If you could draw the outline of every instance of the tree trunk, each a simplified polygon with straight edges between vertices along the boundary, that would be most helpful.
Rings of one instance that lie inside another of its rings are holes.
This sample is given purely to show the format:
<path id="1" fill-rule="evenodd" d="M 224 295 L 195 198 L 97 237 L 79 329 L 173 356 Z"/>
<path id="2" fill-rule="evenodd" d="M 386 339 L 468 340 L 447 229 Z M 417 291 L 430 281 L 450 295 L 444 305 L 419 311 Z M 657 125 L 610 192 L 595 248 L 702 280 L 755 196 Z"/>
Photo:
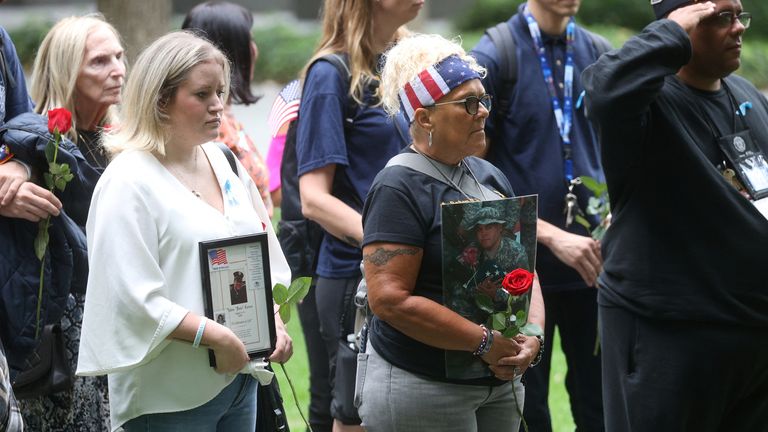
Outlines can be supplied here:
<path id="1" fill-rule="evenodd" d="M 129 63 L 134 62 L 141 51 L 158 37 L 170 31 L 170 20 L 172 5 L 172 0 L 97 0 L 97 8 L 118 31 L 121 35 Z"/>

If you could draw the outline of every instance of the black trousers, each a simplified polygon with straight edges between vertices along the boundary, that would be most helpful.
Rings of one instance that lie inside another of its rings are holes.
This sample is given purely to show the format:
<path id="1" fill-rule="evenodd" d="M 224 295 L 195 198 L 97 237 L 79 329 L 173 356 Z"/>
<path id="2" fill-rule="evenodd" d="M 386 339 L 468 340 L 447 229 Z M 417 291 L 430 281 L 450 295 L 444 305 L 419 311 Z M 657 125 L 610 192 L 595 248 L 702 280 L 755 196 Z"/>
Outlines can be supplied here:
<path id="1" fill-rule="evenodd" d="M 353 404 L 354 385 L 356 370 L 356 354 L 345 352 L 343 356 L 338 356 L 340 341 L 346 340 L 346 335 L 353 332 L 355 308 L 353 299 L 361 277 L 342 279 L 330 279 L 319 277 L 316 289 L 317 308 L 320 324 L 320 333 L 325 344 L 329 365 L 329 380 L 332 398 L 331 405 L 331 416 L 347 425 L 359 425 L 361 421 Z"/>
<path id="2" fill-rule="evenodd" d="M 552 346 L 555 325 L 559 330 L 561 345 L 567 364 L 567 372 L 565 382 L 569 396 L 572 413 L 577 432 L 597 432 L 605 430 L 603 424 L 603 407 L 601 389 L 601 362 L 599 353 L 595 355 L 595 348 L 597 337 L 597 290 L 592 288 L 555 292 L 548 292 L 543 294 L 546 315 L 545 336 L 545 354 L 540 364 L 527 370 L 524 377 L 526 390 L 524 416 L 531 432 L 552 432 L 552 427 L 548 401 Z"/>
<path id="3" fill-rule="evenodd" d="M 653 320 L 641 317 L 622 309 L 601 306 L 600 310 L 606 426 L 608 431 L 633 432 L 727 432 L 768 431 L 768 329 L 709 323 Z"/>
<path id="4" fill-rule="evenodd" d="M 330 411 L 331 401 L 331 391 L 329 377 L 328 355 L 325 344 L 320 333 L 320 324 L 316 301 L 316 284 L 313 283 L 308 293 L 298 307 L 298 312 L 306 345 L 310 372 L 310 378 L 309 389 L 310 393 L 309 422 L 314 432 L 331 432 L 333 421 Z"/>

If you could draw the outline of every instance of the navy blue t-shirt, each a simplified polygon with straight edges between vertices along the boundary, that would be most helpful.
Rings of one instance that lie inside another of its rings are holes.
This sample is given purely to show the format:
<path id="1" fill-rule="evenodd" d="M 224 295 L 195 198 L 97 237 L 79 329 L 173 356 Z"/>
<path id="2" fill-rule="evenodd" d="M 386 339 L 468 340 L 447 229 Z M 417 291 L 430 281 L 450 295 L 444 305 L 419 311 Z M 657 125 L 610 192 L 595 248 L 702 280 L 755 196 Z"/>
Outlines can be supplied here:
<path id="1" fill-rule="evenodd" d="M 0 27 L 0 36 L 3 46 L 3 53 L 7 66 L 7 73 L 15 79 L 15 86 L 11 87 L 9 83 L 5 82 L 5 78 L 2 72 L 0 72 L 0 125 L 21 113 L 32 111 L 33 107 L 30 99 L 28 95 L 23 70 L 18 58 L 15 48 L 8 34 L 4 28 Z"/>
<path id="2" fill-rule="evenodd" d="M 496 113 L 492 112 L 486 123 L 486 131 L 491 141 L 487 159 L 505 173 L 518 195 L 539 194 L 539 218 L 565 230 L 564 200 L 567 190 L 563 166 L 562 141 L 552 109 L 550 96 L 543 78 L 541 67 L 522 10 L 523 6 L 507 23 L 511 27 L 516 43 L 517 67 L 517 82 L 510 97 L 511 106 L 501 125 L 497 124 Z M 580 80 L 581 71 L 598 59 L 598 53 L 589 36 L 583 29 L 577 26 L 574 43 L 574 122 L 571 135 L 575 176 L 586 175 L 604 182 L 596 136 L 586 118 L 583 103 L 576 107 L 576 103 L 583 90 Z M 539 246 L 536 266 L 543 289 L 551 291 L 586 287 L 584 281 L 575 270 L 558 260 L 548 248 Z M 472 55 L 489 71 L 483 82 L 486 92 L 497 100 L 502 83 L 499 71 L 499 56 L 495 46 L 486 34 L 472 51 Z M 542 34 L 556 83 L 562 83 L 566 50 L 565 35 L 552 37 Z M 577 186 L 574 190 L 578 197 L 580 206 L 585 209 L 591 193 L 584 186 Z M 583 235 L 590 235 L 580 224 L 574 222 L 567 231 Z M 562 102 L 562 89 L 558 84 L 557 89 Z"/>
<path id="3" fill-rule="evenodd" d="M 364 94 L 364 106 L 357 106 L 351 125 L 346 119 L 350 100 L 347 85 L 335 66 L 321 59 L 311 67 L 305 80 L 300 107 L 296 150 L 299 176 L 331 164 L 336 165 L 332 194 L 346 204 L 357 211 L 362 213 L 362 205 L 375 176 L 385 166 L 386 162 L 408 144 L 406 139 L 408 126 L 401 117 L 390 118 L 380 106 L 375 106 L 377 101 L 370 88 Z M 327 278 L 347 278 L 360 276 L 359 266 L 362 256 L 361 249 L 352 246 L 326 233 L 319 251 L 317 275 Z M 401 122 L 401 133 L 396 128 L 395 121 Z"/>
<path id="4" fill-rule="evenodd" d="M 425 297 L 443 305 L 442 271 L 441 204 L 466 200 L 465 196 L 455 189 L 427 175 L 402 166 L 391 166 L 382 170 L 376 178 L 366 201 L 363 216 L 364 234 L 363 245 L 379 242 L 405 244 L 423 249 L 423 257 L 412 295 Z M 445 350 L 426 345 L 407 336 L 374 315 L 369 332 L 369 339 L 374 348 L 385 360 L 402 369 L 446 382 L 445 361 Z M 513 197 L 513 191 L 503 173 L 484 160 L 469 156 L 465 161 L 480 183 L 506 197 Z M 488 378 L 463 381 L 451 381 L 471 384 L 495 384 L 502 383 L 489 374 Z M 409 148 L 403 152 L 414 152 Z"/>

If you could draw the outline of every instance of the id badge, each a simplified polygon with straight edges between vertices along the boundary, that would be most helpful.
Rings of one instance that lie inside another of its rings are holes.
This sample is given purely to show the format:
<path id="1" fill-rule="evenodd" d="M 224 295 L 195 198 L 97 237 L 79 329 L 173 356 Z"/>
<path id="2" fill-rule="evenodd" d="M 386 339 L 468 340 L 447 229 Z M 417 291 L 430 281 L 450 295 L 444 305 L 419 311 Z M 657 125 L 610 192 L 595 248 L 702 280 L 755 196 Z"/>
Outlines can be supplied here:
<path id="1" fill-rule="evenodd" d="M 755 145 L 750 133 L 748 129 L 732 135 L 724 136 L 718 139 L 718 143 L 724 154 L 733 168 L 738 178 L 745 187 L 752 198 L 755 201 L 768 197 L 768 161 L 765 154 Z"/>

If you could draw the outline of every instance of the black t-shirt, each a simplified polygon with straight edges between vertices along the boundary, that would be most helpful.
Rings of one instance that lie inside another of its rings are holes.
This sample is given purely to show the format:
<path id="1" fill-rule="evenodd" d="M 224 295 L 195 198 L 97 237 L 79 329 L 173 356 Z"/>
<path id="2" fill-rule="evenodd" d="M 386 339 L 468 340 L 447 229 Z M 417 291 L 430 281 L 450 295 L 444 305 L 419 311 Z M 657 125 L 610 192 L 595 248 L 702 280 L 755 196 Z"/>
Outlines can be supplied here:
<path id="1" fill-rule="evenodd" d="M 700 321 L 764 327 L 768 326 L 768 273 L 765 269 L 768 255 L 768 223 L 751 202 L 740 194 L 723 176 L 717 166 L 724 160 L 714 135 L 735 133 L 733 114 L 737 106 L 751 105 L 742 118 L 757 147 L 768 155 L 768 100 L 747 81 L 735 74 L 724 79 L 736 103 L 729 103 L 725 91 L 703 92 L 687 87 L 674 75 L 691 59 L 691 44 L 687 33 L 677 24 L 669 20 L 658 20 L 631 39 L 619 50 L 603 56 L 582 74 L 590 115 L 597 123 L 613 215 L 612 224 L 603 241 L 604 270 L 600 277 L 599 303 L 606 306 L 620 307 L 653 319 Z M 743 131 L 742 120 L 736 120 L 736 131 Z"/>
<path id="2" fill-rule="evenodd" d="M 423 248 L 423 256 L 413 295 L 425 297 L 443 305 L 442 277 L 442 257 L 440 207 L 442 203 L 461 201 L 467 199 L 462 193 L 431 177 L 403 166 L 390 166 L 382 170 L 375 179 L 367 198 L 363 213 L 364 245 L 377 242 L 397 243 Z M 402 369 L 438 380 L 472 384 L 501 384 L 489 373 L 487 378 L 463 381 L 448 380 L 445 376 L 445 351 L 419 342 L 402 333 L 374 315 L 368 336 L 374 348 L 385 360 Z M 469 156 L 465 161 L 479 182 L 490 189 L 508 197 L 513 195 L 512 188 L 503 173 L 486 161 Z M 414 152 L 409 147 L 403 152 Z"/>

